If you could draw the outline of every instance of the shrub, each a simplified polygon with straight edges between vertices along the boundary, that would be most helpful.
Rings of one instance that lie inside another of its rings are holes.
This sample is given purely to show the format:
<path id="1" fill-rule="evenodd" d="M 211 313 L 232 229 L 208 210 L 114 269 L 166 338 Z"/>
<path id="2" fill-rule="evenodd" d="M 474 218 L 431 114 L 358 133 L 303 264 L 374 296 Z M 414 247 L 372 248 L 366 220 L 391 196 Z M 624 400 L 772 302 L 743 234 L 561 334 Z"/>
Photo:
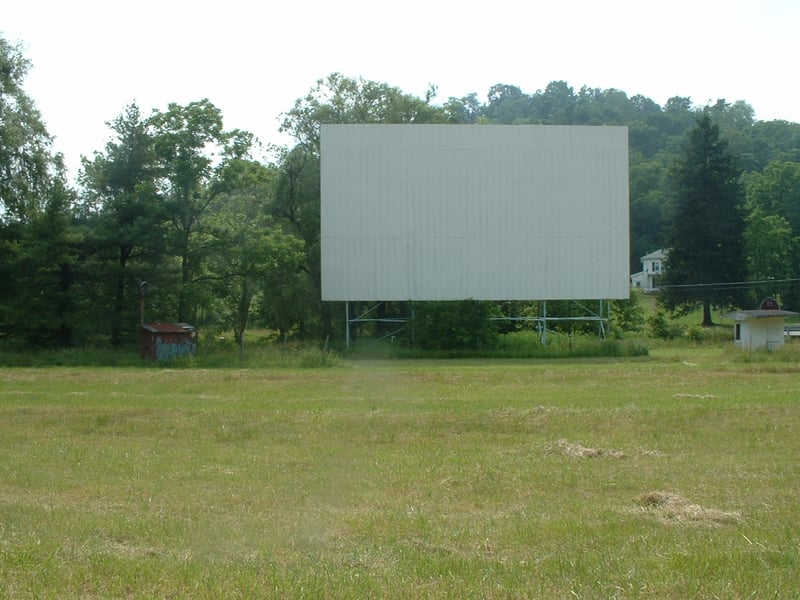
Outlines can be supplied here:
<path id="1" fill-rule="evenodd" d="M 693 342 L 698 343 L 702 342 L 704 340 L 705 336 L 702 328 L 696 325 L 692 325 L 687 328 L 685 335 L 686 337 Z"/>
<path id="2" fill-rule="evenodd" d="M 419 349 L 444 351 L 457 350 L 473 350 L 490 349 L 496 345 L 498 338 L 497 326 L 490 319 L 494 307 L 492 303 L 476 301 L 460 301 L 456 302 L 425 302 L 417 305 L 413 329 L 415 337 L 415 344 Z"/>
<path id="3" fill-rule="evenodd" d="M 630 290 L 630 295 L 628 299 L 624 299 L 614 300 L 611 304 L 611 320 L 616 329 L 623 331 L 640 331 L 644 328 L 646 323 L 645 314 L 645 308 L 642 303 L 643 292 L 639 289 L 635 288 Z"/>
<path id="4" fill-rule="evenodd" d="M 664 311 L 659 310 L 654 314 L 647 318 L 647 324 L 651 334 L 653 337 L 666 340 L 679 338 L 683 333 L 682 327 L 668 320 Z"/>
<path id="5" fill-rule="evenodd" d="M 311 368 L 332 367 L 339 364 L 339 359 L 333 354 L 323 350 L 308 349 L 299 353 L 296 358 L 298 366 L 302 368 Z"/>

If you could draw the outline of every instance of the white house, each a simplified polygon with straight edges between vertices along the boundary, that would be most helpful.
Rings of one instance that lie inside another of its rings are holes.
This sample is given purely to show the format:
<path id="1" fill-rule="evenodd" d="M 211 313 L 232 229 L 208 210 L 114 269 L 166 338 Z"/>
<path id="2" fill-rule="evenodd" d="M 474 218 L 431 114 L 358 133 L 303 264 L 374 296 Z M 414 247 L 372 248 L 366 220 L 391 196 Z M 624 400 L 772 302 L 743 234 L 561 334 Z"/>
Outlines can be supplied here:
<path id="1" fill-rule="evenodd" d="M 785 318 L 799 313 L 780 309 L 776 299 L 768 298 L 761 302 L 759 310 L 744 310 L 734 311 L 724 316 L 734 320 L 734 342 L 737 348 L 745 350 L 756 350 L 760 349 L 775 350 L 780 348 L 784 345 L 785 325 Z"/>
<path id="2" fill-rule="evenodd" d="M 653 293 L 658 292 L 658 281 L 664 270 L 665 253 L 663 249 L 658 249 L 641 257 L 642 267 L 642 271 L 631 275 L 631 286 L 635 288 L 639 288 L 645 293 Z"/>

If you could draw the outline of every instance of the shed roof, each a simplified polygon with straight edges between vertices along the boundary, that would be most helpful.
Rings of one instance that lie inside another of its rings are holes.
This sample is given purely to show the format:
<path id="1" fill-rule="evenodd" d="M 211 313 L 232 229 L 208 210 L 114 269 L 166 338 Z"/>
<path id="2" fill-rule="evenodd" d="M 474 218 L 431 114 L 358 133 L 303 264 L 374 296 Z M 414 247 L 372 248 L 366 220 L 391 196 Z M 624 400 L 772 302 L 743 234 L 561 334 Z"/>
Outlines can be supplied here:
<path id="1" fill-rule="evenodd" d="M 740 310 L 727 313 L 722 316 L 737 321 L 752 319 L 782 317 L 794 316 L 800 314 L 796 312 L 779 309 L 756 309 L 754 310 Z"/>
<path id="2" fill-rule="evenodd" d="M 192 327 L 185 324 L 167 323 L 143 323 L 142 328 L 147 331 L 154 333 L 191 333 Z"/>

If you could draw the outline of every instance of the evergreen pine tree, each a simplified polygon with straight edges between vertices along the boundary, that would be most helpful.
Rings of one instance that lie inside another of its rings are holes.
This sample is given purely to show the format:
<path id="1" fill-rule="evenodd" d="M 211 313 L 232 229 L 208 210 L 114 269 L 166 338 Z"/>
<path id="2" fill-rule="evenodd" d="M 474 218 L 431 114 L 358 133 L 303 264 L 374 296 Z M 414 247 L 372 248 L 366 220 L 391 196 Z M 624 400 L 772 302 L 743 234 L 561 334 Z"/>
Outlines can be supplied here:
<path id="1" fill-rule="evenodd" d="M 702 305 L 703 311 L 703 326 L 712 326 L 711 306 L 722 308 L 736 305 L 741 295 L 735 284 L 745 280 L 744 239 L 745 225 L 738 159 L 728 152 L 728 143 L 720 135 L 719 127 L 712 122 L 709 114 L 704 114 L 689 132 L 684 154 L 677 160 L 672 170 L 674 194 L 666 228 L 666 272 L 662 280 L 661 304 L 670 311 L 683 315 Z"/>

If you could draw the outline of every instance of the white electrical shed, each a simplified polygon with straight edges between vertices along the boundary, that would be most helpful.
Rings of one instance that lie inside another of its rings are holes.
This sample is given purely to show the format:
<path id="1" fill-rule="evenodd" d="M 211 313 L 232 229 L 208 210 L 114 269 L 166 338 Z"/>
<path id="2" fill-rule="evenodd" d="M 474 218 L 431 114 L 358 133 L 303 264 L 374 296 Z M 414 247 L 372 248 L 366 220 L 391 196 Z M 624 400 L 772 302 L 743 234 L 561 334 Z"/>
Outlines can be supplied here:
<path id="1" fill-rule="evenodd" d="M 737 348 L 748 351 L 765 349 L 770 350 L 776 350 L 783 347 L 785 336 L 785 321 L 787 317 L 795 316 L 799 313 L 792 311 L 782 310 L 775 299 L 768 298 L 761 302 L 760 309 L 752 310 L 741 310 L 728 313 L 724 317 L 734 320 L 734 343 Z"/>
<path id="2" fill-rule="evenodd" d="M 332 301 L 617 299 L 629 297 L 628 131 L 625 127 L 509 125 L 323 125 L 321 129 L 321 228 L 322 300 Z"/>

